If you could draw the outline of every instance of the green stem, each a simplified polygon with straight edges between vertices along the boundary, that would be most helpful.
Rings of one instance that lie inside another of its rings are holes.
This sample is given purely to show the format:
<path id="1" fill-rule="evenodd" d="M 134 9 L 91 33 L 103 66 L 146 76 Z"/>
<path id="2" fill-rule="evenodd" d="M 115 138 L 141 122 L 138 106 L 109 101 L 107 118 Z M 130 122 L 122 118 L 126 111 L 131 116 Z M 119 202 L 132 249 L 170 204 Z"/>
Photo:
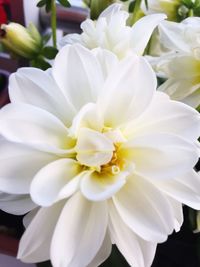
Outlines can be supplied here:
<path id="1" fill-rule="evenodd" d="M 140 7 L 142 0 L 136 0 L 134 9 L 130 19 L 130 24 L 133 25 L 138 19 L 138 15 L 140 11 Z"/>
<path id="2" fill-rule="evenodd" d="M 194 12 L 193 9 L 190 9 L 189 12 L 189 17 L 193 17 L 194 16 Z"/>
<path id="3" fill-rule="evenodd" d="M 56 15 L 56 2 L 55 0 L 51 0 L 51 25 L 52 31 L 53 45 L 56 49 L 57 47 L 57 41 L 56 30 L 57 26 Z"/>

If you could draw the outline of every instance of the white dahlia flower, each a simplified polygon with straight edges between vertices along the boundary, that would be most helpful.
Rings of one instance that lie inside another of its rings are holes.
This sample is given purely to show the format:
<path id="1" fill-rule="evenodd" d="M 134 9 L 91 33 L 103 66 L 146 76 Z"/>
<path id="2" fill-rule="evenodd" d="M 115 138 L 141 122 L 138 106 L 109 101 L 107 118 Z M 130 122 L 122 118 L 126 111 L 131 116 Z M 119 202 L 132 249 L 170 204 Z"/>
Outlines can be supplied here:
<path id="1" fill-rule="evenodd" d="M 152 63 L 156 72 L 161 73 L 159 74 L 168 79 L 159 89 L 159 90 L 163 91 L 169 95 L 172 99 L 176 100 L 181 101 L 191 106 L 197 108 L 200 104 L 200 75 L 199 71 L 200 67 L 200 18 L 193 17 L 195 18 L 189 18 L 179 23 L 174 22 L 164 21 L 159 25 L 159 41 L 160 45 L 164 48 L 166 52 L 159 57 L 153 59 Z"/>
<path id="2" fill-rule="evenodd" d="M 117 4 L 113 4 L 103 11 L 96 22 L 90 19 L 86 19 L 81 25 L 81 29 L 84 31 L 80 34 L 69 34 L 64 37 L 60 42 L 60 47 L 70 44 L 79 43 L 89 49 L 92 49 L 100 47 L 108 50 L 116 54 L 120 59 L 125 57 L 130 54 L 135 53 L 139 55 L 142 55 L 145 49 L 153 31 L 157 27 L 160 22 L 166 18 L 166 15 L 162 14 L 155 14 L 143 17 L 135 23 L 132 27 L 126 26 L 126 22 L 129 16 L 129 13 L 121 9 L 123 5 Z"/>
<path id="3" fill-rule="evenodd" d="M 198 155 L 195 143 L 200 131 L 199 113 L 182 103 L 170 100 L 168 96 L 156 90 L 156 76 L 149 65 L 143 57 L 133 56 L 120 61 L 113 53 L 99 49 L 91 51 L 78 45 L 64 47 L 58 54 L 51 70 L 46 72 L 32 68 L 23 68 L 11 75 L 9 91 L 11 102 L 0 111 L 0 133 L 5 138 L 0 140 L 1 155 L 0 182 L 0 190 L 9 194 L 30 195 L 32 199 L 40 208 L 29 213 L 25 220 L 26 230 L 20 242 L 18 257 L 25 262 L 38 262 L 50 259 L 54 267 L 90 267 L 99 266 L 111 253 L 111 244 L 115 244 L 132 267 L 150 267 L 154 256 L 157 242 L 164 242 L 174 229 L 178 231 L 183 221 L 182 210 L 182 203 L 200 210 L 200 178 L 192 169 L 198 160 Z M 28 210 L 24 203 L 24 213 Z"/>

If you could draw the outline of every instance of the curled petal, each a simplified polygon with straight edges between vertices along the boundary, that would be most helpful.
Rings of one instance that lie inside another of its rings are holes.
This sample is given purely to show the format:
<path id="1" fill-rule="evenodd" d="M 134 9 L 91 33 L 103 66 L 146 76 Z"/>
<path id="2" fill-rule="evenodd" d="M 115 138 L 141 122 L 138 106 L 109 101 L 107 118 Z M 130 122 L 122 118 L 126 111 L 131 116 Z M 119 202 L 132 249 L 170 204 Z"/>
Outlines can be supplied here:
<path id="1" fill-rule="evenodd" d="M 84 196 L 88 199 L 92 201 L 102 201 L 111 198 L 115 193 L 121 189 L 126 182 L 126 178 L 128 174 L 127 172 L 121 172 L 118 174 L 114 175 L 109 173 L 105 173 L 91 172 L 87 171 L 89 172 L 85 172 L 84 176 L 82 176 L 81 187 L 81 191 Z"/>
<path id="2" fill-rule="evenodd" d="M 103 165 L 109 162 L 111 159 L 113 155 L 114 147 L 111 140 L 110 140 L 104 135 L 96 131 L 92 130 L 88 128 L 81 128 L 79 132 L 77 143 L 75 149 L 77 153 L 76 157 L 79 162 L 84 165 L 91 167 Z"/>
<path id="3" fill-rule="evenodd" d="M 97 106 L 93 103 L 89 103 L 85 105 L 82 108 L 74 118 L 71 126 L 69 130 L 70 136 L 75 136 L 76 138 L 79 132 L 80 128 L 84 127 L 92 129 L 97 131 L 101 131 L 103 127 L 103 119 L 100 114 L 98 110 L 97 111 Z"/>
<path id="4" fill-rule="evenodd" d="M 150 14 L 152 15 L 145 16 L 139 20 L 133 25 L 131 35 L 131 41 L 132 47 L 135 53 L 139 55 L 142 55 L 154 30 L 159 24 L 162 21 L 168 17 L 164 14 Z"/>

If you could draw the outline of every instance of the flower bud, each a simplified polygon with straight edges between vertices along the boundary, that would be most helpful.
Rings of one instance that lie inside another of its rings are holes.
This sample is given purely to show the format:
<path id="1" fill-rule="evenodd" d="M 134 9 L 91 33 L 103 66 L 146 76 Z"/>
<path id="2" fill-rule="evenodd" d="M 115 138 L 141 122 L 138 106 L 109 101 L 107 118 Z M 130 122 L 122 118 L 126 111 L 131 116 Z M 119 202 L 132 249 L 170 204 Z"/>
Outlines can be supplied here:
<path id="1" fill-rule="evenodd" d="M 42 38 L 36 27 L 32 24 L 29 24 L 28 28 L 26 28 L 21 25 L 17 23 L 10 23 L 7 25 L 5 24 L 1 25 L 0 40 L 1 42 L 7 50 L 14 54 L 28 59 L 32 59 L 38 54 L 41 49 L 42 45 Z"/>

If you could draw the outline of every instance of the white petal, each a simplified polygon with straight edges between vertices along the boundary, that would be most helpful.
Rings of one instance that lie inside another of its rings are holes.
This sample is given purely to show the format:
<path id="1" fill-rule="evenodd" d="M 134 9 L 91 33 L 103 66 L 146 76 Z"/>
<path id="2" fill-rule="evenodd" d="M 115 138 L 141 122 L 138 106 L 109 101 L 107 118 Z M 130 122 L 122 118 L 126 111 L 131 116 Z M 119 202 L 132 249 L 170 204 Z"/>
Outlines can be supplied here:
<path id="1" fill-rule="evenodd" d="M 100 264 L 104 262 L 109 256 L 111 252 L 112 248 L 112 244 L 109 236 L 109 233 L 106 233 L 104 240 L 100 249 L 95 257 L 92 261 L 87 267 L 95 267 L 100 266 Z"/>
<path id="2" fill-rule="evenodd" d="M 149 267 L 152 266 L 152 263 L 154 259 L 156 253 L 157 243 L 149 242 L 145 241 L 144 239 L 140 238 L 137 236 L 139 244 L 140 244 L 140 247 L 143 253 L 144 261 L 144 267 L 149 266 Z"/>
<path id="3" fill-rule="evenodd" d="M 42 167 L 56 159 L 56 157 L 47 153 L 44 153 L 24 146 L 1 139 L 0 142 L 0 147 L 1 151 L 0 156 L 0 191 L 2 191 L 13 194 L 25 194 L 29 193 L 30 185 L 32 180 L 35 175 Z"/>
<path id="4" fill-rule="evenodd" d="M 107 199 L 113 196 L 116 192 L 120 190 L 120 189 L 126 182 L 126 178 L 128 174 L 127 172 L 120 172 L 119 174 L 113 175 L 109 173 L 105 173 L 91 172 L 87 171 L 89 172 L 85 172 L 84 177 L 83 175 L 80 187 L 81 185 L 81 191 L 84 196 L 88 199 L 92 201 L 102 201 Z"/>
<path id="5" fill-rule="evenodd" d="M 158 183 L 159 188 L 170 196 L 178 201 L 191 207 L 198 210 L 200 209 L 200 175 L 194 171 L 191 171 L 179 177 L 172 180 L 168 180 Z"/>
<path id="6" fill-rule="evenodd" d="M 194 108 L 197 108 L 200 104 L 200 84 L 198 90 L 196 90 L 196 91 L 192 93 L 188 96 L 183 99 L 182 102 Z"/>
<path id="7" fill-rule="evenodd" d="M 88 128 L 101 132 L 103 128 L 103 119 L 100 114 L 101 113 L 97 110 L 97 106 L 93 103 L 89 103 L 85 105 L 84 105 L 78 113 L 74 118 L 71 126 L 69 130 L 70 136 L 74 136 L 76 138 L 81 127 L 85 127 Z"/>
<path id="8" fill-rule="evenodd" d="M 54 77 L 58 85 L 69 100 L 74 106 L 78 110 L 87 103 L 96 101 L 97 96 L 101 90 L 104 79 L 100 64 L 98 62 L 94 54 L 85 48 L 79 45 L 69 46 L 67 45 L 61 49 L 55 59 L 54 65 L 52 71 Z"/>
<path id="9" fill-rule="evenodd" d="M 168 200 L 170 203 L 173 209 L 174 213 L 175 226 L 175 230 L 177 233 L 180 229 L 183 223 L 184 218 L 183 216 L 183 212 L 182 203 L 179 202 L 172 198 L 168 196 Z"/>
<path id="10" fill-rule="evenodd" d="M 144 240 L 142 239 L 138 236 L 123 222 L 114 205 L 110 202 L 109 210 L 110 220 L 110 229 L 112 238 L 114 242 L 127 261 L 130 265 L 130 266 L 141 267 L 150 267 L 152 263 L 155 253 L 156 247 L 156 243 L 152 243 Z"/>
<path id="11" fill-rule="evenodd" d="M 29 228 L 28 227 L 32 221 L 34 217 L 35 217 L 37 213 L 40 209 L 41 208 L 37 207 L 31 211 L 24 216 L 23 219 L 23 224 L 25 228 Z"/>
<path id="12" fill-rule="evenodd" d="M 100 15 L 100 17 L 104 17 L 108 20 L 112 18 L 113 16 L 114 15 L 119 12 L 120 12 L 121 8 L 122 8 L 122 4 L 120 4 L 116 3 L 111 5 L 103 11 Z"/>
<path id="13" fill-rule="evenodd" d="M 66 198 L 73 194 L 77 190 L 79 183 L 79 179 L 75 178 L 81 171 L 81 167 L 75 160 L 69 159 L 60 159 L 49 164 L 40 170 L 36 175 L 33 180 L 31 184 L 30 191 L 31 196 L 34 202 L 42 206 L 49 206 L 62 198 Z"/>
<path id="14" fill-rule="evenodd" d="M 105 120 L 105 125 L 108 127 L 115 127 L 134 119 L 142 113 L 147 107 L 150 103 L 155 92 L 156 88 L 156 78 L 154 72 L 150 66 L 143 57 L 132 56 L 120 62 L 110 75 L 106 81 L 102 94 L 98 101 L 99 108 L 103 111 L 104 116 Z"/>
<path id="15" fill-rule="evenodd" d="M 72 33 L 74 34 L 68 34 L 63 37 L 59 42 L 58 45 L 59 49 L 60 49 L 66 45 L 69 44 L 73 44 L 78 43 L 82 44 L 81 35 L 76 33 Z"/>
<path id="16" fill-rule="evenodd" d="M 67 150 L 71 149 L 75 142 L 68 137 L 68 131 L 64 124 L 53 115 L 46 111 L 37 107 L 31 105 L 25 104 L 19 104 L 13 103 L 7 105 L 1 109 L 0 114 L 0 133 L 6 138 L 14 142 L 23 143 L 42 150 L 43 151 L 57 153 L 67 153 Z"/>
<path id="17" fill-rule="evenodd" d="M 161 192 L 154 186 L 145 179 L 140 176 L 136 175 L 132 175 L 127 182 L 120 192 L 117 193 L 113 198 L 114 203 L 122 219 L 128 227 L 137 234 L 144 239 L 148 241 L 155 242 L 162 242 L 166 240 L 168 235 L 173 231 L 174 227 L 174 223 L 173 212 L 169 202 Z"/>
<path id="18" fill-rule="evenodd" d="M 171 178 L 183 174 L 188 171 L 189 171 L 194 167 L 198 160 L 198 152 L 196 146 L 192 143 L 190 143 L 184 139 L 175 135 L 162 133 L 158 134 L 153 134 L 138 136 L 127 142 L 122 145 L 121 153 L 124 153 L 124 157 L 125 157 L 132 161 L 135 165 L 135 170 L 144 176 L 152 179 Z"/>
<path id="19" fill-rule="evenodd" d="M 184 27 L 182 23 L 177 23 L 169 21 L 163 21 L 159 26 L 159 31 L 161 42 L 165 47 L 171 50 L 184 52 L 188 52 L 190 51 L 189 46 L 184 37 Z"/>
<path id="20" fill-rule="evenodd" d="M 44 261 L 49 260 L 50 256 L 50 246 L 53 233 L 58 219 L 64 203 L 60 202 L 49 208 L 41 208 L 34 217 L 32 221 L 29 225 L 22 237 L 20 241 L 18 253 L 17 258 L 23 261 L 23 262 L 32 263 L 40 262 Z"/>
<path id="21" fill-rule="evenodd" d="M 151 15 L 145 16 L 139 20 L 134 24 L 132 28 L 131 39 L 131 44 L 134 51 L 136 53 L 139 55 L 142 55 L 154 30 L 159 24 L 162 20 L 166 19 L 168 17 L 164 14 L 153 14 Z"/>
<path id="22" fill-rule="evenodd" d="M 200 117 L 198 113 L 193 109 L 179 102 L 174 101 L 170 101 L 166 94 L 161 93 L 157 92 L 151 104 L 144 114 L 137 120 L 129 124 L 127 128 L 124 132 L 126 136 L 134 137 L 142 135 L 148 133 L 148 134 L 153 133 L 166 133 L 175 134 L 192 141 L 193 139 L 194 141 L 200 136 Z"/>
<path id="23" fill-rule="evenodd" d="M 113 53 L 107 50 L 106 50 L 99 48 L 95 48 L 97 49 L 93 49 L 92 51 L 95 55 L 101 66 L 104 77 L 105 80 L 107 77 L 113 70 L 118 63 L 118 61 L 117 56 Z"/>
<path id="24" fill-rule="evenodd" d="M 28 67 L 30 68 L 21 68 L 15 73 L 10 76 L 9 85 L 9 95 L 12 103 L 24 103 L 33 105 L 42 108 L 55 115 L 65 123 L 69 125 L 71 122 L 74 112 L 73 108 L 64 96 L 49 73 L 38 69 Z"/>
<path id="25" fill-rule="evenodd" d="M 30 211 L 36 207 L 36 204 L 32 202 L 29 195 L 16 195 L 4 193 L 0 193 L 0 209 L 8 213 L 10 213 L 16 215 L 22 215 Z"/>
<path id="26" fill-rule="evenodd" d="M 77 194 L 70 198 L 66 204 L 62 212 L 55 230 L 54 232 L 51 249 L 51 259 L 53 267 L 59 267 L 63 266 L 68 267 L 80 267 L 87 266 L 94 258 L 101 247 L 105 237 L 107 226 L 107 208 L 106 203 L 102 202 L 96 203 L 90 202 L 84 198 L 81 194 L 77 193 Z"/>
<path id="27" fill-rule="evenodd" d="M 96 131 L 86 128 L 81 128 L 78 136 L 77 143 L 75 149 L 77 153 L 76 159 L 82 164 L 90 167 L 103 165 L 109 162 L 113 156 L 114 146 L 112 143 L 112 141 L 102 134 Z"/>
<path id="28" fill-rule="evenodd" d="M 199 80 L 199 73 L 200 63 L 198 59 L 195 59 L 193 55 L 182 54 L 173 53 L 175 54 L 169 54 L 168 58 L 166 54 L 165 59 L 162 63 L 162 58 L 161 58 L 159 63 L 158 64 L 158 70 L 162 72 L 166 75 L 166 77 L 174 78 L 177 80 L 181 79 L 185 80 L 193 78 L 197 80 Z M 182 94 L 187 94 L 186 89 L 184 89 Z M 196 83 L 194 82 L 193 86 Z"/>

